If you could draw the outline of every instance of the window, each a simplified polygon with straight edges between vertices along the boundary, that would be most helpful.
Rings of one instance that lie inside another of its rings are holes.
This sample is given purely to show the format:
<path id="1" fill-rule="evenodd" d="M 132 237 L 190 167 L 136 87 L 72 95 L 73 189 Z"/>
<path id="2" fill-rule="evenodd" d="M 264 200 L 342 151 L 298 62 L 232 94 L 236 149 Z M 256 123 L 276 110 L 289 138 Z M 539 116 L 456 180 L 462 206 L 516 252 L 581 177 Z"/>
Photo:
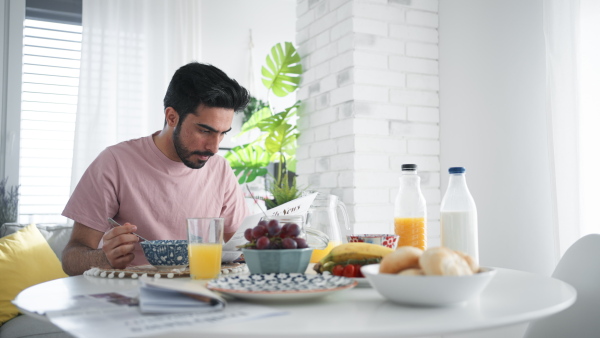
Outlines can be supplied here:
<path id="1" fill-rule="evenodd" d="M 25 223 L 30 222 L 64 222 L 65 218 L 60 215 L 69 197 L 72 155 L 77 101 L 81 46 L 82 25 L 76 25 L 26 19 L 24 23 L 23 40 L 23 59 L 19 175 L 20 190 L 19 213 L 19 222 Z"/>
<path id="2" fill-rule="evenodd" d="M 11 2 L 3 16 L 9 23 L 9 40 L 4 42 L 2 49 L 9 52 L 7 60 L 9 72 L 8 83 L 21 83 L 11 87 L 17 89 L 3 98 L 10 107 L 3 112 L 8 120 L 4 127 L 8 134 L 8 141 L 3 151 L 5 161 L 3 169 L 6 177 L 13 179 L 14 184 L 19 183 L 19 223 L 65 223 L 66 219 L 60 215 L 69 196 L 73 142 L 78 92 L 82 31 L 81 22 L 82 0 L 27 0 L 23 2 Z M 11 144 L 11 134 L 16 137 L 17 142 Z"/>

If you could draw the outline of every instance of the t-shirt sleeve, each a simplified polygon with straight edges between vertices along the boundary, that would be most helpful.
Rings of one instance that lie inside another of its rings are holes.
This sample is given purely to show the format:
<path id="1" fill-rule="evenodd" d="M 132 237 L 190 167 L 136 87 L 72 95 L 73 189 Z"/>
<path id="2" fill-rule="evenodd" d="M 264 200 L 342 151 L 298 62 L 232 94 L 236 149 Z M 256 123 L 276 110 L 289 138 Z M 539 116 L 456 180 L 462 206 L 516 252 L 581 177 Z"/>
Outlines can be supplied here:
<path id="1" fill-rule="evenodd" d="M 112 217 L 118 212 L 119 206 L 117 195 L 118 181 L 118 164 L 110 150 L 106 148 L 92 163 L 84 173 L 71 196 L 62 214 L 64 216 L 89 227 L 99 231 L 106 232 L 110 227 L 107 221 L 107 217 Z"/>
<path id="2" fill-rule="evenodd" d="M 243 192 L 228 162 L 224 161 L 225 165 L 223 170 L 225 171 L 224 177 L 225 193 L 221 215 L 225 220 L 224 233 L 235 233 L 245 218 L 249 215 L 249 211 L 245 199 Z"/>

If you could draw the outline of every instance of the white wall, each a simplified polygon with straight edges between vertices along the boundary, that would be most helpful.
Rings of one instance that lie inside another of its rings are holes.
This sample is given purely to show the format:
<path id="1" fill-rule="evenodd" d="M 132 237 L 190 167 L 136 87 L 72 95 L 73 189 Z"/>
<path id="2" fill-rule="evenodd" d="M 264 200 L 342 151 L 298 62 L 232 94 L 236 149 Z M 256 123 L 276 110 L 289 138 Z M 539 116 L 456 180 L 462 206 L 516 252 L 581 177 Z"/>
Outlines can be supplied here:
<path id="1" fill-rule="evenodd" d="M 442 194 L 445 190 L 448 179 L 447 167 L 464 165 L 467 169 L 467 181 L 478 208 L 481 264 L 519 269 L 545 274 L 551 274 L 555 263 L 547 257 L 553 257 L 553 210 L 550 196 L 551 192 L 545 110 L 545 51 L 543 30 L 543 0 L 456 0 L 440 2 L 440 126 L 442 181 Z"/>
<path id="2" fill-rule="evenodd" d="M 417 163 L 421 179 L 421 185 L 428 207 L 427 233 L 428 245 L 439 246 L 439 204 L 440 200 L 438 62 L 438 0 L 390 1 L 371 1 L 367 0 L 321 1 L 298 0 L 298 29 L 297 40 L 306 69 L 299 93 L 304 105 L 298 122 L 301 133 L 297 155 L 298 183 L 311 189 L 340 196 L 347 206 L 353 233 L 393 233 L 394 202 L 399 186 L 402 163 Z"/>
<path id="3" fill-rule="evenodd" d="M 252 95 L 265 100 L 267 96 L 266 89 L 260 80 L 260 71 L 272 46 L 278 43 L 287 41 L 294 42 L 296 34 L 296 11 L 295 0 L 202 0 L 202 15 L 201 19 L 202 33 L 202 60 L 197 61 L 212 64 L 220 68 L 246 88 L 250 90 Z M 233 130 L 221 143 L 221 147 L 232 147 L 239 144 L 244 138 L 232 142 L 232 138 L 238 132 L 241 125 L 241 115 L 237 115 L 234 121 Z M 277 108 L 282 109 L 292 105 L 295 101 L 295 93 L 281 99 L 271 98 Z M 254 47 L 252 52 L 254 77 L 253 84 L 249 79 L 250 51 L 249 53 L 250 31 L 251 29 Z"/>

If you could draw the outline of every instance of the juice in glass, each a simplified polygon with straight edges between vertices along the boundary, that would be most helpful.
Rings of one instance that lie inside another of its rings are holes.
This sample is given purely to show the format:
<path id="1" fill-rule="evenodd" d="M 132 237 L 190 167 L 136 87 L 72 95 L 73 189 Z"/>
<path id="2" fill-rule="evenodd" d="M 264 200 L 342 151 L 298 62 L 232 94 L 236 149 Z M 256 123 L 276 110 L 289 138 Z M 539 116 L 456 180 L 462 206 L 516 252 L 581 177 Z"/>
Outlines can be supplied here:
<path id="1" fill-rule="evenodd" d="M 335 247 L 341 244 L 341 242 L 331 241 L 329 241 L 325 249 L 314 249 L 310 260 L 311 263 L 316 263 L 318 262 L 324 257 Z"/>
<path id="2" fill-rule="evenodd" d="M 218 277 L 220 273 L 224 224 L 224 218 L 212 217 L 204 218 L 187 218 L 188 245 L 188 254 L 190 270 L 191 279 L 212 279 Z"/>
<path id="3" fill-rule="evenodd" d="M 403 246 L 413 246 L 425 250 L 426 248 L 426 237 L 425 218 L 394 218 L 395 234 L 399 236 L 398 247 Z"/>
<path id="4" fill-rule="evenodd" d="M 210 279 L 217 278 L 219 275 L 221 270 L 221 266 L 222 244 L 210 243 L 203 244 L 189 244 L 189 260 L 190 274 L 192 279 Z"/>

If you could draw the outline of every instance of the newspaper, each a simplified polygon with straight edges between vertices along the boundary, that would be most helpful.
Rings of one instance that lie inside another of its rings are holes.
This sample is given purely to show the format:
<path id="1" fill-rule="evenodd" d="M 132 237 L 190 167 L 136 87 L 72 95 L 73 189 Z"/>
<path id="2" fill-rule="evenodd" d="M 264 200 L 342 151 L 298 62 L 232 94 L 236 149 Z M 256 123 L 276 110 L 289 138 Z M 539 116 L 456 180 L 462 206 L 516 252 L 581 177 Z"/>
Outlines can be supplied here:
<path id="1" fill-rule="evenodd" d="M 74 296 L 67 303 L 69 307 L 44 312 L 47 319 L 65 331 L 77 337 L 135 337 L 164 334 L 184 330 L 196 330 L 204 326 L 209 325 L 255 319 L 271 316 L 285 315 L 287 312 L 260 305 L 240 302 L 228 303 L 218 295 L 203 287 L 201 283 L 188 280 L 173 280 L 147 279 L 140 282 L 140 288 L 124 291 Z M 141 295 L 144 289 L 151 290 L 150 295 Z M 145 301 L 150 301 L 143 310 L 141 304 Z M 155 291 L 163 293 L 157 298 Z M 158 299 L 167 293 L 168 297 Z M 207 298 L 198 298 L 194 296 L 202 296 Z"/>
<path id="2" fill-rule="evenodd" d="M 122 293 L 105 293 L 92 295 L 78 296 L 74 303 L 86 303 L 86 305 L 77 309 L 60 310 L 50 311 L 45 314 L 48 319 L 63 330 L 77 337 L 95 338 L 112 337 L 136 337 L 166 334 L 170 335 L 182 330 L 197 331 L 207 325 L 212 325 L 220 323 L 228 323 L 286 314 L 287 312 L 263 306 L 240 302 L 229 304 L 226 309 L 219 311 L 195 311 L 161 314 L 143 314 L 137 305 L 137 295 Z"/>
<path id="3" fill-rule="evenodd" d="M 203 284 L 193 280 L 163 279 L 155 279 L 146 277 L 140 279 L 140 285 L 139 304 L 141 313 L 174 313 L 194 311 L 197 312 L 213 312 L 223 310 L 226 305 L 226 301 L 221 297 L 215 293 L 207 289 Z"/>

